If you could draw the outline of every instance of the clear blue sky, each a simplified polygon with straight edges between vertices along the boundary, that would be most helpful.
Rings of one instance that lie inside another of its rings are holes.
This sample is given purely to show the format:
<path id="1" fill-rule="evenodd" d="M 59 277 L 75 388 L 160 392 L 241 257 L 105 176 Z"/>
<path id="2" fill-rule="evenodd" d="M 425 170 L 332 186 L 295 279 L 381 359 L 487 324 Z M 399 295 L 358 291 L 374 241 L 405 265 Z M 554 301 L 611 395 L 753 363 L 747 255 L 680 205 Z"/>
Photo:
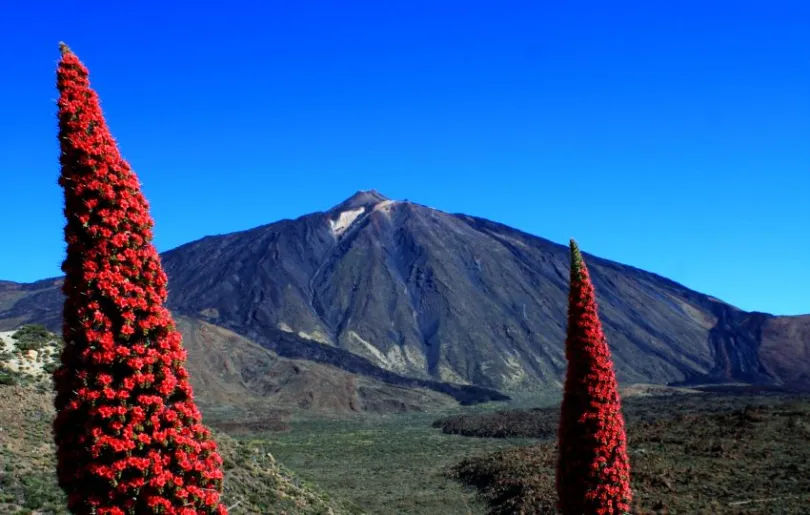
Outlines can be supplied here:
<path id="1" fill-rule="evenodd" d="M 27 281 L 58 275 L 64 250 L 55 117 L 57 42 L 64 39 L 88 66 L 114 136 L 141 179 L 156 221 L 156 244 L 161 251 L 209 234 L 230 232 L 331 207 L 358 190 L 374 188 L 388 196 L 493 219 L 561 243 L 575 236 L 587 252 L 656 272 L 745 309 L 785 314 L 810 313 L 810 5 L 806 0 L 652 2 L 433 1 L 135 2 L 5 1 L 0 18 L 1 90 L 4 123 L 0 125 L 0 279 Z"/>

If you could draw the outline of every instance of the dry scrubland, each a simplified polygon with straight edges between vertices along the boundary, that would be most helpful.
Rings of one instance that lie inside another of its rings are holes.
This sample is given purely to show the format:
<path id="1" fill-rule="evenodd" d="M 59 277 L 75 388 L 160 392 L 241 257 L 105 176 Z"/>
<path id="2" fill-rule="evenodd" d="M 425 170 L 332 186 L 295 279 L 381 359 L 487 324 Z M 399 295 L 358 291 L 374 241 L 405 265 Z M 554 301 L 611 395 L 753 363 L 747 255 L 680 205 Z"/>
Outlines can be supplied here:
<path id="1" fill-rule="evenodd" d="M 40 390 L 52 390 L 50 376 L 57 365 L 61 343 L 58 338 L 43 327 L 31 325 L 27 326 L 18 331 L 8 331 L 0 332 L 0 385 L 23 385 L 35 387 Z"/>
<path id="2" fill-rule="evenodd" d="M 704 514 L 804 514 L 810 512 L 810 400 L 801 397 L 700 394 L 627 400 L 624 411 L 628 420 L 628 443 L 632 466 L 632 482 L 637 502 L 633 513 Z M 450 475 L 478 489 L 491 506 L 491 514 L 539 514 L 552 512 L 556 495 L 554 484 L 556 451 L 553 439 L 558 417 L 556 408 L 455 416 L 438 420 L 433 424 L 444 432 L 480 438 L 535 437 L 548 440 L 541 444 L 511 449 L 463 460 L 449 471 Z"/>
<path id="3" fill-rule="evenodd" d="M 310 481 L 374 514 L 448 515 L 521 513 L 525 515 L 547 513 L 554 499 L 554 443 L 558 414 L 555 395 L 518 396 L 514 404 L 550 406 L 537 409 L 510 409 L 494 406 L 465 408 L 455 415 L 438 418 L 435 414 L 410 414 L 331 420 L 311 417 L 292 420 L 289 432 L 260 434 L 278 459 Z M 810 397 L 765 392 L 720 392 L 698 394 L 626 396 L 624 411 L 628 420 L 629 451 L 633 468 L 633 485 L 638 502 L 634 514 L 805 514 L 810 512 Z"/>
<path id="4" fill-rule="evenodd" d="M 233 513 L 342 514 L 346 513 L 448 515 L 525 513 L 547 513 L 554 500 L 554 444 L 558 415 L 558 394 L 517 396 L 510 409 L 498 404 L 452 410 L 455 414 L 417 413 L 383 416 L 326 417 L 300 412 L 284 422 L 271 416 L 242 422 L 222 409 L 207 414 L 226 463 L 225 501 Z M 700 514 L 807 514 L 810 500 L 810 401 L 807 397 L 745 392 L 685 393 L 634 388 L 624 390 L 630 454 L 639 513 Z M 40 371 L 52 361 L 59 341 L 35 329 L 28 329 L 18 341 L 4 333 L 5 351 L 0 358 L 0 372 L 9 384 L 0 386 L 0 514 L 65 514 L 65 502 L 54 475 L 54 450 L 49 428 L 54 415 L 48 375 Z M 22 362 L 30 348 L 37 348 L 37 366 Z M 26 373 L 10 374 L 7 364 L 24 365 Z"/>
<path id="5" fill-rule="evenodd" d="M 27 327 L 14 338 L 12 333 L 1 334 L 4 350 L 0 357 L 0 376 L 3 380 L 0 390 L 0 512 L 4 515 L 24 515 L 67 514 L 65 496 L 55 480 L 55 451 L 50 428 L 55 415 L 50 377 L 46 372 L 57 357 L 59 339 L 38 327 Z M 300 479 L 276 462 L 263 441 L 237 440 L 220 432 L 215 435 L 224 462 L 225 478 L 224 499 L 232 514 L 341 514 L 356 513 Z"/>
<path id="6" fill-rule="evenodd" d="M 65 498 L 55 479 L 55 454 L 51 433 L 51 422 L 54 416 L 52 395 L 26 387 L 14 386 L 0 386 L 0 513 L 11 515 L 67 514 Z M 276 462 L 262 441 L 239 441 L 219 432 L 215 435 L 224 462 L 225 478 L 224 499 L 232 514 L 345 514 L 358 512 L 347 509 L 324 493 L 307 484 Z"/>

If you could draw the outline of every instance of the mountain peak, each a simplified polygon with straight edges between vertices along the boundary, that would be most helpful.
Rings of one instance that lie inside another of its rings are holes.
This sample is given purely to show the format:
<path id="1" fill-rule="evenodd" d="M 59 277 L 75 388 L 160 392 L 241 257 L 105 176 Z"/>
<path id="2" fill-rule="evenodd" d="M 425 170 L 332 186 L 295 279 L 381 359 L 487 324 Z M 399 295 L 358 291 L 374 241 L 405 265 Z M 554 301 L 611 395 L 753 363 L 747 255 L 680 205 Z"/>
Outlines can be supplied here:
<path id="1" fill-rule="evenodd" d="M 366 208 L 374 205 L 378 203 L 389 199 L 374 189 L 369 190 L 362 190 L 358 191 L 348 198 L 330 210 L 331 211 L 342 211 L 356 209 L 363 207 Z"/>

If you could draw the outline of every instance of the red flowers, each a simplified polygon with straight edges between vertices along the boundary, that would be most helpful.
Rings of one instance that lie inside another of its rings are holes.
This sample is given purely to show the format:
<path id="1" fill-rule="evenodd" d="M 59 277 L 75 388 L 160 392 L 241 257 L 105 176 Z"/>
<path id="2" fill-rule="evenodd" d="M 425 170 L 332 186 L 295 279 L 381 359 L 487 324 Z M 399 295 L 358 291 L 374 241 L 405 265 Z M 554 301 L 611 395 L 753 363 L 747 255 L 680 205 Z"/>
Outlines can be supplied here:
<path id="1" fill-rule="evenodd" d="M 54 373 L 57 416 L 53 426 L 58 458 L 57 472 L 60 485 L 68 494 L 68 508 L 73 514 L 141 515 L 145 514 L 194 515 L 227 513 L 220 501 L 222 483 L 221 458 L 195 404 L 185 365 L 186 353 L 168 310 L 164 308 L 167 280 L 152 242 L 152 221 L 136 176 L 122 157 L 106 126 L 96 93 L 90 88 L 87 69 L 64 44 L 57 74 L 61 175 L 59 181 L 65 193 L 67 255 L 62 267 L 65 274 L 63 290 L 65 296 L 63 334 L 66 343 L 60 368 Z"/>
<path id="2" fill-rule="evenodd" d="M 558 507 L 564 515 L 616 515 L 629 513 L 632 494 L 630 487 L 630 468 L 626 448 L 626 436 L 611 354 L 598 317 L 594 288 L 576 242 L 571 239 L 571 270 L 566 347 L 568 365 L 559 432 L 559 458 L 557 474 Z"/>

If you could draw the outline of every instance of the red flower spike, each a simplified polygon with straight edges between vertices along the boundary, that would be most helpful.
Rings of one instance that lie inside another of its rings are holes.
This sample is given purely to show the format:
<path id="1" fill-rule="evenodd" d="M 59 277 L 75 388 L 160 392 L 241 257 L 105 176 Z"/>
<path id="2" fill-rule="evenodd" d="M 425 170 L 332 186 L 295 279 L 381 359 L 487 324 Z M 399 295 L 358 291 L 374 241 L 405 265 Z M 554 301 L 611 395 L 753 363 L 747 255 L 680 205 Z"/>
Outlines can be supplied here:
<path id="1" fill-rule="evenodd" d="M 594 288 L 576 242 L 571 239 L 571 271 L 568 316 L 568 326 L 565 351 L 568 364 L 558 437 L 559 458 L 556 479 L 559 511 L 564 515 L 602 514 L 609 515 L 629 514 L 632 497 L 630 485 L 630 466 L 627 454 L 625 427 L 611 355 L 598 315 Z"/>
<path id="2" fill-rule="evenodd" d="M 136 177 L 121 155 L 107 127 L 95 92 L 90 87 L 87 69 L 65 45 L 60 45 L 62 53 L 57 72 L 59 133 L 61 173 L 59 184 L 64 188 L 67 254 L 63 263 L 65 296 L 63 334 L 66 344 L 61 356 L 61 365 L 54 374 L 57 414 L 53 428 L 58 457 L 57 472 L 59 484 L 67 494 L 69 511 L 76 515 L 102 514 L 115 515 L 225 515 L 227 511 L 220 501 L 222 486 L 221 459 L 194 403 L 185 365 L 186 354 L 170 314 L 163 306 L 167 297 L 166 280 L 157 252 L 151 242 L 153 223 Z M 205 494 L 194 497 L 184 485 L 196 485 Z"/>

